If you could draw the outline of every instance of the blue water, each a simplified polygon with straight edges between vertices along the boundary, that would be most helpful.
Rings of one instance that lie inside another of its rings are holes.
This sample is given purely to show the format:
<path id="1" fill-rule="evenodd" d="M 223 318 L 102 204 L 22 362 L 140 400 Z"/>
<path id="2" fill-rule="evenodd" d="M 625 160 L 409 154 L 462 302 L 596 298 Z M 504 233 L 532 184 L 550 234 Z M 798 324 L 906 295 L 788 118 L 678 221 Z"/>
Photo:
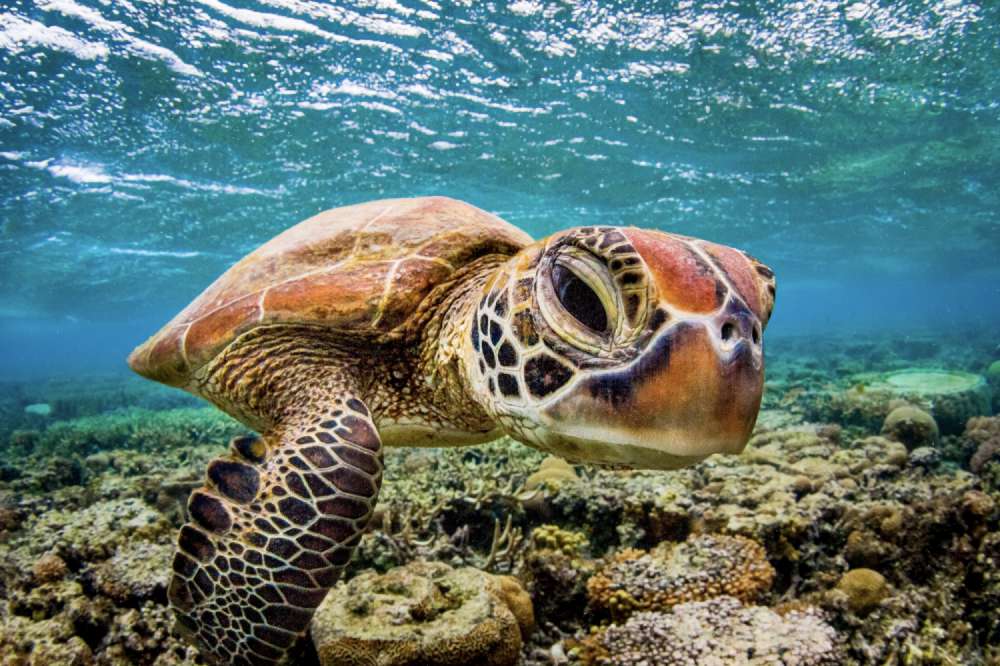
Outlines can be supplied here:
<path id="1" fill-rule="evenodd" d="M 922 2 L 496 2 L 444 3 L 384 0 L 331 4 L 301 0 L 153 3 L 136 0 L 43 0 L 1 4 L 0 22 L 0 376 L 120 369 L 127 352 L 180 309 L 235 260 L 286 227 L 325 208 L 382 197 L 447 194 L 486 208 L 539 236 L 561 228 L 598 222 L 664 228 L 741 247 L 769 262 L 779 278 L 778 306 L 768 335 L 995 328 L 1000 320 L 1000 5 L 949 0 Z"/>

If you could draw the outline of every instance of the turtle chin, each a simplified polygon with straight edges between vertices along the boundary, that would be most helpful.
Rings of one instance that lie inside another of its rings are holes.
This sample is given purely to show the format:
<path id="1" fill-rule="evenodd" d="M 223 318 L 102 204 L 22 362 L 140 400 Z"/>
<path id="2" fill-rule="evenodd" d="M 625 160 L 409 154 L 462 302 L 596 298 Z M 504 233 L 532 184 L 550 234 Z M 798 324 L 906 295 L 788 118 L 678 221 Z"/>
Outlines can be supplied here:
<path id="1" fill-rule="evenodd" d="M 745 446 L 755 423 L 763 391 L 763 361 L 758 349 L 746 339 L 723 345 L 708 321 L 681 321 L 658 335 L 639 358 L 621 368 L 596 373 L 584 378 L 570 391 L 548 406 L 539 414 L 543 432 L 537 434 L 542 447 L 571 459 L 591 462 L 623 464 L 638 468 L 673 469 L 689 465 L 716 453 L 738 454 Z"/>

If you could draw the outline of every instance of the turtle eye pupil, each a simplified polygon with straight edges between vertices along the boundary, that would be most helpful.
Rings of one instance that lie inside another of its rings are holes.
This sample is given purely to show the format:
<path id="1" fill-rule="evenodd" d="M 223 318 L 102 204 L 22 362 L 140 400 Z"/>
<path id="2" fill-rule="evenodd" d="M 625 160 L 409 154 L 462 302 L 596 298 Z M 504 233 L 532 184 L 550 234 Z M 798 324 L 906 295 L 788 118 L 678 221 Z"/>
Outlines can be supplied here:
<path id="1" fill-rule="evenodd" d="M 608 319 L 606 311 L 598 295 L 580 278 L 570 269 L 557 263 L 553 270 L 553 282 L 559 300 L 565 310 L 580 322 L 596 332 L 605 333 L 608 327 Z"/>

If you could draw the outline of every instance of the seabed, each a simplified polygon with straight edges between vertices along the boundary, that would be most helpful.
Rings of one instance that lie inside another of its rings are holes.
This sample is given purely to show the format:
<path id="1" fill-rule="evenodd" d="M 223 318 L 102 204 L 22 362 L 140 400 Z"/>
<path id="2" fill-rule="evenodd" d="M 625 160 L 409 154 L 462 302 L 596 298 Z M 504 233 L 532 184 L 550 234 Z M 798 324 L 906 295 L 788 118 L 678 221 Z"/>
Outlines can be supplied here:
<path id="1" fill-rule="evenodd" d="M 754 436 L 742 456 L 712 458 L 692 468 L 673 472 L 626 471 L 571 465 L 507 440 L 470 448 L 390 450 L 375 526 L 363 539 L 344 580 L 327 596 L 294 663 L 308 664 L 451 664 L 627 666 L 665 664 L 1000 664 L 1000 416 L 1000 351 L 989 335 L 970 333 L 948 338 L 931 335 L 768 339 L 767 391 Z M 195 651 L 173 632 L 165 591 L 175 535 L 189 490 L 200 485 L 205 466 L 243 427 L 191 398 L 124 376 L 3 384 L 0 399 L 0 664 L 202 664 Z"/>

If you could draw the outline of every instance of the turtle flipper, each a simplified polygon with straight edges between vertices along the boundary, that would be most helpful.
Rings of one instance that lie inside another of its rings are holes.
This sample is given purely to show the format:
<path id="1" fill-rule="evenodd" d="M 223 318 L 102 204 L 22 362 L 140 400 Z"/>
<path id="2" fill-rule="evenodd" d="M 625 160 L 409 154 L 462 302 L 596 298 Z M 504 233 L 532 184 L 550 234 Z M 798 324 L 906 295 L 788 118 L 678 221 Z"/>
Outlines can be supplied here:
<path id="1" fill-rule="evenodd" d="M 225 664 L 272 664 L 278 662 L 306 630 L 313 613 L 348 561 L 369 521 L 381 483 L 382 462 L 381 443 L 366 406 L 356 398 L 344 396 L 321 408 L 306 412 L 261 438 L 234 438 L 229 455 L 210 462 L 205 486 L 192 492 L 188 505 L 189 520 L 180 530 L 168 595 L 181 627 L 195 638 L 205 655 Z"/>

